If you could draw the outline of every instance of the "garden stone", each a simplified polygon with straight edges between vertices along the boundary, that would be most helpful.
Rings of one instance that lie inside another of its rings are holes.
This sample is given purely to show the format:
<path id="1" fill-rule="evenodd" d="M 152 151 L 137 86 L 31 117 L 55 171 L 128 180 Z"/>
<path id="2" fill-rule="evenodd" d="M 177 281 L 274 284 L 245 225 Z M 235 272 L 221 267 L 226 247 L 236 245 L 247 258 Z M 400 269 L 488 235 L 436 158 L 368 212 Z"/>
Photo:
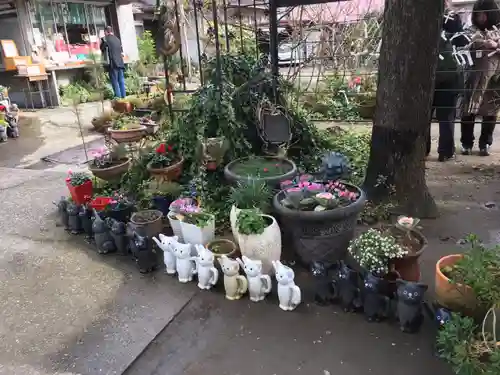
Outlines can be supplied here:
<path id="1" fill-rule="evenodd" d="M 484 205 L 486 208 L 491 209 L 496 207 L 496 206 L 495 202 L 489 201 L 490 202 L 486 202 Z"/>

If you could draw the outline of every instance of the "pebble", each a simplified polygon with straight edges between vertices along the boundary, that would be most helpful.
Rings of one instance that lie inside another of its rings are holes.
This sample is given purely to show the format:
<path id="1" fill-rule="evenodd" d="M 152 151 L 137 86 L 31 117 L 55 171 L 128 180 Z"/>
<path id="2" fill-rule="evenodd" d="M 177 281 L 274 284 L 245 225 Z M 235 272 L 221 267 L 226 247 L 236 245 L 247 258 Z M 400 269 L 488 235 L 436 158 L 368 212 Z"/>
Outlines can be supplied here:
<path id="1" fill-rule="evenodd" d="M 496 207 L 496 206 L 495 202 L 490 201 L 488 202 L 487 202 L 483 205 L 487 208 L 491 208 L 489 209 Z"/>

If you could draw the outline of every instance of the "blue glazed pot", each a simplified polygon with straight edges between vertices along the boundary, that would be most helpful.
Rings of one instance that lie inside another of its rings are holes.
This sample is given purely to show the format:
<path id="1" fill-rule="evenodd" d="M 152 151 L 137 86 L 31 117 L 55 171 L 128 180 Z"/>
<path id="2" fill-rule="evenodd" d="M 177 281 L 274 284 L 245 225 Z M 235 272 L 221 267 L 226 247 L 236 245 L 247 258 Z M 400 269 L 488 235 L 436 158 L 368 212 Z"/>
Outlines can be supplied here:
<path id="1" fill-rule="evenodd" d="M 173 201 L 175 199 L 169 198 L 171 197 L 157 196 L 153 196 L 151 199 L 154 208 L 162 212 L 164 216 L 167 216 L 170 210 L 169 209 L 170 205 Z"/>

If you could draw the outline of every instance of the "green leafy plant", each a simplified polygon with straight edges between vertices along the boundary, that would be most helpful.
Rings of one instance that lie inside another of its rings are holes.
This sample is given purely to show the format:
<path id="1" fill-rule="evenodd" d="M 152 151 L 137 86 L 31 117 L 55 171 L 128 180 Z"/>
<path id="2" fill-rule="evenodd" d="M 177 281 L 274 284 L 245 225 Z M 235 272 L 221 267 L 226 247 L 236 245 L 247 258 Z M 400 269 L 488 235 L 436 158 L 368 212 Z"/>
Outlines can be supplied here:
<path id="1" fill-rule="evenodd" d="M 235 187 L 231 187 L 230 198 L 231 203 L 240 209 L 259 209 L 265 212 L 269 208 L 272 195 L 270 190 L 267 184 L 259 182 L 255 180 L 250 180 L 245 182 L 238 182 Z"/>
<path id="2" fill-rule="evenodd" d="M 130 130 L 136 128 L 138 128 L 140 125 L 137 118 L 132 116 L 125 115 L 121 115 L 116 117 L 112 125 L 112 129 L 115 130 Z"/>
<path id="3" fill-rule="evenodd" d="M 156 47 L 154 39 L 152 34 L 150 30 L 145 30 L 140 37 L 137 38 L 137 42 L 139 54 L 139 58 L 142 63 L 147 65 L 156 64 L 158 60 L 157 59 Z"/>
<path id="4" fill-rule="evenodd" d="M 450 279 L 453 282 L 467 285 L 473 290 L 476 297 L 481 304 L 488 308 L 500 301 L 500 254 L 498 248 L 489 249 L 483 246 L 476 235 L 469 235 L 466 239 L 470 246 L 467 251 L 463 252 L 463 257 L 456 262 L 453 266 L 444 268 L 443 271 Z"/>
<path id="5" fill-rule="evenodd" d="M 78 186 L 83 185 L 86 181 L 91 181 L 91 177 L 87 174 L 83 172 L 73 172 L 69 171 L 68 174 L 68 178 L 67 176 L 66 181 L 70 183 L 71 186 Z"/>
<path id="6" fill-rule="evenodd" d="M 266 217 L 262 215 L 259 210 L 243 210 L 238 213 L 236 225 L 240 234 L 247 235 L 257 235 L 262 234 L 269 225 L 270 224 L 266 221 Z"/>
<path id="7" fill-rule="evenodd" d="M 207 212 L 201 212 L 197 213 L 192 213 L 184 214 L 184 221 L 188 223 L 192 224 L 200 228 L 204 228 L 210 224 L 214 219 L 213 215 Z"/>
<path id="8" fill-rule="evenodd" d="M 178 154 L 176 144 L 171 144 L 162 143 L 153 151 L 151 159 L 151 166 L 154 168 L 164 168 L 169 166 L 176 162 L 180 159 Z"/>

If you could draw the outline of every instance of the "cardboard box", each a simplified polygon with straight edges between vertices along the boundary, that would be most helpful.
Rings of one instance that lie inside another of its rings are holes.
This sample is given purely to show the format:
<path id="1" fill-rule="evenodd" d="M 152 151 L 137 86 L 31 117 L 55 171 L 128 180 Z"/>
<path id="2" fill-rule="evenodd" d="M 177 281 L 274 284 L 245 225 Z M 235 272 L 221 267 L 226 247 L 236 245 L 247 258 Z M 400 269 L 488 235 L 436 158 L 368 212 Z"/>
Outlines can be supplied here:
<path id="1" fill-rule="evenodd" d="M 7 71 L 12 71 L 17 70 L 18 65 L 28 65 L 32 63 L 32 61 L 31 57 L 27 56 L 17 56 L 15 57 L 5 57 L 4 60 L 4 69 Z"/>
<path id="2" fill-rule="evenodd" d="M 18 65 L 17 67 L 18 73 L 19 75 L 32 76 L 37 76 L 46 74 L 46 72 L 44 64 L 26 64 L 22 65 Z"/>

